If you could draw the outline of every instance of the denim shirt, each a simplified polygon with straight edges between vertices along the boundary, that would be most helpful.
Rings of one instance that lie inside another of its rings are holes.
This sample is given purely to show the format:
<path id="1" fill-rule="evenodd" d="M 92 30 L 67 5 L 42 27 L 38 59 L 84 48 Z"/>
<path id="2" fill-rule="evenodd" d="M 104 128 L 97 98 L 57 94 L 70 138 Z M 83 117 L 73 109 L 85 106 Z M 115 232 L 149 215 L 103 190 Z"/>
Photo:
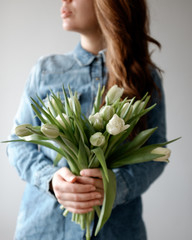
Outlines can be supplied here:
<path id="1" fill-rule="evenodd" d="M 80 226 L 72 222 L 70 213 L 67 217 L 63 217 L 59 204 L 56 199 L 49 191 L 49 183 L 54 173 L 60 168 L 67 165 L 65 158 L 59 163 L 57 167 L 53 167 L 53 160 L 56 153 L 45 147 L 39 147 L 34 144 L 16 142 L 18 143 L 9 143 L 7 150 L 10 162 L 17 170 L 20 177 L 26 182 L 26 186 L 22 200 L 17 222 L 15 236 L 15 240 L 81 240 L 85 239 L 85 232 L 81 230 Z M 98 55 L 94 55 L 84 50 L 79 43 L 73 51 L 67 54 L 61 55 L 54 55 L 40 58 L 32 70 L 24 90 L 20 105 L 15 118 L 15 126 L 20 124 L 29 123 L 33 125 L 40 125 L 39 119 L 34 117 L 34 113 L 31 107 L 31 97 L 36 99 L 36 94 L 46 102 L 47 94 L 50 94 L 50 88 L 56 93 L 62 90 L 62 84 L 66 87 L 70 85 L 71 89 L 78 92 L 83 113 L 88 116 L 91 112 L 94 100 L 97 90 L 98 84 L 105 85 L 107 80 L 107 70 L 105 66 L 105 50 L 99 52 Z M 117 188 L 116 197 L 111 216 L 107 222 L 96 237 L 92 236 L 92 239 L 104 240 L 108 239 L 113 240 L 146 240 L 146 233 L 142 217 L 142 207 L 141 196 L 159 176 L 165 167 L 165 163 L 150 161 L 152 162 L 131 165 L 113 170 L 116 174 Z M 161 92 L 161 96 L 160 101 L 156 91 L 152 96 L 152 103 L 157 103 L 157 105 L 148 115 L 148 127 L 154 127 L 158 126 L 158 130 L 153 134 L 149 141 L 150 144 L 166 141 L 165 113 L 164 98 L 163 90 L 161 80 L 157 71 L 153 69 L 151 73 L 156 84 Z M 10 139 L 15 139 L 16 137 L 13 132 Z M 92 233 L 96 223 L 92 222 Z"/>

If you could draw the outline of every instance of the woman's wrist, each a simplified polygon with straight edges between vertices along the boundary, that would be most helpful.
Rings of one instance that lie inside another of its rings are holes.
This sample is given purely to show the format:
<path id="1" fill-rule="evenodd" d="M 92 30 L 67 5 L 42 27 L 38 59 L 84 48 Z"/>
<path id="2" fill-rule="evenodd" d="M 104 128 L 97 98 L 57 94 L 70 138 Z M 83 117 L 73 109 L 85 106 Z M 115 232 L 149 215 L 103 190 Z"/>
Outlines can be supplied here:
<path id="1" fill-rule="evenodd" d="M 52 195 L 56 196 L 55 195 L 52 184 L 52 178 L 49 183 L 49 191 Z"/>

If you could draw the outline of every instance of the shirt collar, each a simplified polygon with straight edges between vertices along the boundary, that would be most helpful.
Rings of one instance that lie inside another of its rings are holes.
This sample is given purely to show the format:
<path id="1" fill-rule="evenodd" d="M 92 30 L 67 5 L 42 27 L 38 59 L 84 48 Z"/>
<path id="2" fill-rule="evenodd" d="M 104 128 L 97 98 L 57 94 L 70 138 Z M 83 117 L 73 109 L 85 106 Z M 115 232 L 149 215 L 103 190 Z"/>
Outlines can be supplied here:
<path id="1" fill-rule="evenodd" d="M 74 57 L 77 61 L 80 66 L 84 66 L 89 65 L 93 62 L 94 59 L 100 56 L 103 58 L 103 62 L 105 62 L 105 55 L 106 49 L 102 50 L 98 52 L 98 55 L 95 55 L 89 52 L 82 48 L 80 41 L 74 50 L 73 53 Z"/>

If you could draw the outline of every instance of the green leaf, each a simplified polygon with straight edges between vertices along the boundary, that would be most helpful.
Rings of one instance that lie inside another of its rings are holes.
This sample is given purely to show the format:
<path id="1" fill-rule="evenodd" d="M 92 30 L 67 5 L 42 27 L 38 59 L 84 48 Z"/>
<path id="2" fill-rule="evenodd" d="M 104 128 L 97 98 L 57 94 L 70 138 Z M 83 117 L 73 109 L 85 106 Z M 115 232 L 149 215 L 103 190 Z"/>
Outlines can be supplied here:
<path id="1" fill-rule="evenodd" d="M 116 110 L 116 113 L 119 117 L 123 106 L 127 101 L 127 98 L 126 98 L 124 99 L 122 100 L 124 101 L 120 101 Z"/>
<path id="2" fill-rule="evenodd" d="M 120 147 L 116 148 L 114 152 L 113 153 L 112 157 L 115 159 L 117 157 L 122 157 L 126 154 L 127 154 L 132 151 L 134 151 L 140 148 L 149 138 L 154 132 L 157 128 L 150 128 L 152 129 L 148 129 L 141 132 L 131 141 L 121 145 Z"/>
<path id="3" fill-rule="evenodd" d="M 41 131 L 41 127 L 40 126 L 32 127 L 34 126 L 30 127 L 31 126 L 25 128 L 29 130 L 33 133 L 39 135 L 43 137 L 44 137 L 44 135 Z"/>
<path id="4" fill-rule="evenodd" d="M 65 135 L 60 135 L 60 136 L 62 139 L 65 145 L 67 145 L 70 149 L 75 155 L 76 157 L 78 154 L 78 149 L 75 144 L 68 139 Z"/>
<path id="5" fill-rule="evenodd" d="M 56 166 L 60 160 L 61 160 L 63 156 L 59 153 L 58 153 L 55 158 L 53 162 L 54 166 Z"/>
<path id="6" fill-rule="evenodd" d="M 56 110 L 56 114 L 57 116 L 57 112 L 55 102 L 57 105 L 57 109 L 58 107 L 60 111 L 64 113 L 65 113 L 65 110 L 63 101 L 62 101 L 59 93 L 58 91 L 57 95 L 51 90 L 50 89 L 51 95 L 51 100 L 49 100 L 49 104 L 53 107 L 54 111 Z"/>
<path id="7" fill-rule="evenodd" d="M 47 111 L 44 110 L 38 103 L 39 102 L 36 102 L 32 97 L 31 99 L 36 106 L 36 110 L 37 109 L 48 119 L 50 123 L 54 124 L 54 121 L 53 120 Z"/>
<path id="8" fill-rule="evenodd" d="M 137 114 L 132 116 L 128 121 L 127 123 L 130 124 L 134 121 L 138 122 L 140 118 L 146 114 L 153 109 L 156 105 L 157 104 L 153 104 L 153 105 L 147 108 L 142 110 L 142 111 Z"/>
<path id="9" fill-rule="evenodd" d="M 150 95 L 149 97 L 147 92 L 141 100 L 138 100 L 134 103 L 133 108 L 133 116 L 137 115 L 138 114 L 142 111 L 144 110 L 148 103 L 150 99 Z"/>
<path id="10" fill-rule="evenodd" d="M 37 109 L 32 103 L 31 106 L 36 115 L 36 117 L 38 117 L 41 122 L 45 124 L 47 123 L 47 120 L 43 118 L 43 117 Z"/>
<path id="11" fill-rule="evenodd" d="M 74 136 L 74 134 L 70 125 L 66 119 L 64 117 L 60 109 L 59 105 L 59 101 L 56 96 L 57 95 L 53 95 L 53 97 L 55 101 L 55 105 L 56 111 L 64 123 L 66 127 L 65 129 L 55 118 L 55 120 L 64 133 L 65 133 L 70 140 L 76 144 L 76 140 Z"/>
<path id="12" fill-rule="evenodd" d="M 137 151 L 133 153 L 128 155 L 125 157 L 119 160 L 115 161 L 111 163 L 110 162 L 109 168 L 118 168 L 126 165 L 133 164 L 141 163 L 151 161 L 155 159 L 156 158 L 164 156 L 163 154 L 153 154 L 149 152 L 143 152 Z"/>
<path id="13" fill-rule="evenodd" d="M 80 138 L 79 146 L 78 157 L 78 161 L 81 167 L 81 169 L 84 169 L 88 167 L 88 161 L 86 151 L 83 143 L 81 139 Z"/>
<path id="14" fill-rule="evenodd" d="M 32 141 L 38 140 L 39 141 L 49 140 L 49 138 L 48 137 L 37 134 L 31 134 L 33 135 L 22 137 L 19 138 L 27 142 Z"/>
<path id="15" fill-rule="evenodd" d="M 162 147 L 174 142 L 180 139 L 182 137 L 177 137 L 179 138 L 176 138 L 170 141 L 162 142 L 164 143 L 159 143 L 155 144 L 147 145 L 143 147 L 139 150 L 137 151 L 141 151 L 140 150 L 144 152 L 151 151 L 158 147 Z"/>
<path id="16" fill-rule="evenodd" d="M 7 142 L 27 142 L 35 144 L 44 146 L 49 148 L 59 153 L 65 157 L 65 152 L 61 149 L 55 146 L 51 143 L 50 142 L 37 139 L 36 138 L 37 137 L 39 136 L 35 136 L 31 135 L 31 137 L 30 135 L 31 139 L 27 140 L 26 141 L 26 137 L 25 139 L 21 139 L 6 141 Z M 35 137 L 34 140 L 33 137 L 34 137 Z"/>
<path id="17" fill-rule="evenodd" d="M 67 115 L 69 116 L 73 116 L 73 112 L 71 111 L 69 102 L 67 94 L 65 90 L 64 86 L 63 84 L 63 89 L 62 87 L 65 101 L 65 110 Z"/>
<path id="18" fill-rule="evenodd" d="M 175 141 L 181 138 L 177 138 L 170 141 L 162 143 L 155 144 L 149 145 L 146 146 L 136 150 L 137 151 L 133 151 L 122 158 L 120 155 L 118 158 L 114 159 L 110 162 L 109 163 L 108 167 L 111 168 L 116 168 L 121 167 L 125 165 L 146 162 L 154 160 L 154 159 L 165 155 L 159 154 L 155 154 L 151 153 L 151 151 L 158 147 L 162 147 Z"/>
<path id="19" fill-rule="evenodd" d="M 47 110 L 48 110 L 45 104 L 41 98 L 36 94 L 36 96 L 39 101 L 43 107 Z"/>
<path id="20" fill-rule="evenodd" d="M 100 147 L 96 148 L 91 151 L 94 152 L 101 165 L 105 175 L 105 177 L 107 180 L 108 182 L 109 180 L 108 171 L 106 163 L 105 158 L 103 151 Z"/>
<path id="21" fill-rule="evenodd" d="M 58 139 L 54 139 L 54 140 L 58 145 L 59 143 L 60 148 L 57 147 L 51 143 L 47 141 L 42 140 L 42 137 L 34 134 L 34 135 L 29 136 L 30 138 L 20 139 L 7 141 L 5 142 L 27 142 L 43 146 L 47 147 L 55 151 L 60 154 L 64 157 L 65 157 L 69 165 L 72 172 L 76 174 L 79 174 L 79 169 L 80 169 L 77 164 L 77 162 L 75 162 L 75 158 L 73 153 L 60 141 Z"/>
<path id="22" fill-rule="evenodd" d="M 102 96 L 104 92 L 105 88 L 104 86 L 101 90 L 100 84 L 98 85 L 98 89 L 95 99 L 94 106 L 92 112 L 92 114 L 94 114 L 99 111 L 102 100 Z"/>
<path id="23" fill-rule="evenodd" d="M 77 127 L 77 130 L 78 128 L 83 144 L 84 142 L 87 146 L 89 144 L 88 140 L 83 128 L 81 120 L 80 122 L 79 120 L 76 116 L 76 118 L 74 118 L 74 121 Z"/>
<path id="24" fill-rule="evenodd" d="M 82 114 L 85 128 L 87 130 L 87 134 L 89 137 L 95 133 L 95 129 L 94 128 L 87 118 L 84 114 Z"/>
<path id="25" fill-rule="evenodd" d="M 49 106 L 48 109 L 50 114 L 51 112 L 53 116 L 56 117 L 57 115 L 55 108 L 51 100 L 50 101 L 50 97 L 47 93 L 48 104 L 49 102 Z"/>
<path id="26" fill-rule="evenodd" d="M 105 177 L 105 174 L 103 170 L 102 171 L 103 180 L 104 188 L 104 199 L 98 222 L 96 228 L 95 232 L 95 236 L 97 235 L 100 230 L 106 222 L 110 216 L 112 211 L 112 210 L 116 195 L 116 177 L 112 170 L 109 170 L 108 168 L 109 183 Z"/>
<path id="27" fill-rule="evenodd" d="M 99 168 L 100 164 L 99 160 L 98 159 L 94 153 L 92 151 L 92 153 L 89 157 L 89 163 L 88 168 Z"/>
<path id="28" fill-rule="evenodd" d="M 113 136 L 111 136 L 109 142 L 108 141 L 108 145 L 105 155 L 105 157 L 107 160 L 108 163 L 108 158 L 112 155 L 117 146 L 118 146 L 122 143 L 127 139 L 129 135 L 132 131 L 136 124 L 136 122 L 134 123 L 132 123 L 130 127 L 125 131 L 122 132 L 117 135 Z"/>
<path id="29" fill-rule="evenodd" d="M 68 145 L 64 143 L 60 140 L 56 139 L 53 140 L 60 146 L 60 147 L 65 153 L 66 154 L 67 154 L 69 158 L 70 156 L 70 160 L 75 163 L 76 163 L 76 164 L 77 166 L 77 162 L 76 162 L 77 158 L 73 151 L 72 151 Z M 67 159 L 68 161 L 68 158 Z M 79 166 L 78 167 L 79 169 Z"/>

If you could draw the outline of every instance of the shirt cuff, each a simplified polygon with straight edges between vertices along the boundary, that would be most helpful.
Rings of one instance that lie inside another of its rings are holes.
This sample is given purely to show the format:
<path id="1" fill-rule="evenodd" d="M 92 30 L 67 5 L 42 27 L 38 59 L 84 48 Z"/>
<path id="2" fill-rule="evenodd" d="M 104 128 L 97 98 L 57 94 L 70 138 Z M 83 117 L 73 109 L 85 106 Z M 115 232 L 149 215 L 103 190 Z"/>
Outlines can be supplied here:
<path id="1" fill-rule="evenodd" d="M 49 186 L 50 186 L 50 182 L 55 172 L 59 170 L 61 168 L 59 167 L 55 167 L 52 165 L 48 164 L 36 172 L 35 175 L 34 179 L 35 181 L 35 185 L 39 188 L 45 192 L 50 196 L 53 198 L 55 198 L 53 194 L 51 192 Z"/>

